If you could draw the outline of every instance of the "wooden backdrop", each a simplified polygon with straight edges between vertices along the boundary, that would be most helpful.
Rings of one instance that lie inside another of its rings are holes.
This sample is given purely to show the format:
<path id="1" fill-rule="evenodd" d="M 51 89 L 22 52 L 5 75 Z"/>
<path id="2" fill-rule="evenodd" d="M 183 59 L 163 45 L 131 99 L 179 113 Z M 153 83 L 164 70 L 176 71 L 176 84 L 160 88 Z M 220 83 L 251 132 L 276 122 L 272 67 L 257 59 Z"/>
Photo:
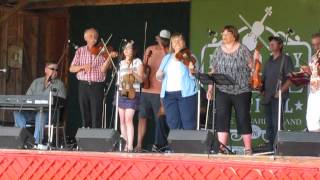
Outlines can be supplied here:
<path id="1" fill-rule="evenodd" d="M 16 13 L 10 17 L 3 23 L 0 26 L 0 69 L 5 68 L 10 70 L 6 73 L 0 73 L 0 94 L 25 94 L 33 79 L 44 75 L 44 66 L 46 61 L 58 61 L 59 57 L 60 57 L 68 38 L 68 26 L 69 22 L 67 10 L 56 10 L 36 11 L 24 10 Z M 12 123 L 12 116 L 1 112 L 1 124 Z M 12 8 L 0 7 L 0 18 L 12 11 Z M 60 73 L 62 73 L 62 78 L 66 83 L 67 63 L 64 67 L 60 66 Z M 66 56 L 63 61 L 66 62 Z"/>

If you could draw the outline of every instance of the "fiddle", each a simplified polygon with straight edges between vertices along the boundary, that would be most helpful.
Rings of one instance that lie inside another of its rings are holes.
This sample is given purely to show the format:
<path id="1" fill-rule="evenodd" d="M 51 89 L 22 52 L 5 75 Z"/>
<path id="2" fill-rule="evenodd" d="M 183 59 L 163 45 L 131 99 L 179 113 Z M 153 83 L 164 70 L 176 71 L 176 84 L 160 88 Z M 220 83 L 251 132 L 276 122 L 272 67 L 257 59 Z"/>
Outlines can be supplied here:
<path id="1" fill-rule="evenodd" d="M 320 76 L 320 50 L 318 50 L 316 54 L 317 61 L 316 64 L 317 62 L 317 66 L 316 69 L 317 67 L 318 76 Z"/>
<path id="2" fill-rule="evenodd" d="M 196 61 L 196 60 L 192 55 L 191 51 L 187 48 L 185 48 L 181 49 L 178 53 L 177 52 L 175 56 L 177 60 L 181 61 L 188 69 L 190 65 L 195 65 Z"/>
<path id="3" fill-rule="evenodd" d="M 129 99 L 134 99 L 135 97 L 135 90 L 134 86 L 133 86 L 136 81 L 136 79 L 134 75 L 133 75 L 133 69 L 130 68 L 133 62 L 131 58 L 129 65 L 128 66 L 128 71 L 132 71 L 132 72 L 128 72 L 128 73 L 122 76 L 120 84 L 122 89 L 121 92 L 121 96 L 124 96 L 128 98 Z"/>
<path id="4" fill-rule="evenodd" d="M 251 87 L 255 90 L 260 90 L 262 86 L 261 71 L 261 63 L 259 59 L 260 53 L 260 51 L 263 46 L 261 43 L 258 43 L 255 49 L 255 51 L 253 61 L 253 70 L 251 78 Z"/>
<path id="5" fill-rule="evenodd" d="M 98 43 L 89 49 L 90 53 L 96 56 L 99 55 L 103 56 L 105 59 L 106 61 L 109 57 L 114 58 L 118 57 L 118 53 L 115 51 L 114 51 L 112 46 L 107 46 L 107 48 L 104 48 L 104 44 L 101 42 L 99 43 Z"/>
<path id="6" fill-rule="evenodd" d="M 134 99 L 135 97 L 135 90 L 133 86 L 134 82 L 135 82 L 135 78 L 133 74 L 127 74 L 122 77 L 121 85 L 122 89 L 121 91 L 121 95 L 129 98 L 130 99 Z"/>
<path id="7" fill-rule="evenodd" d="M 149 79 L 151 71 L 151 67 L 148 64 L 149 58 L 151 57 L 152 53 L 152 51 L 150 50 L 147 55 L 146 58 L 146 62 L 144 63 L 143 64 L 144 73 L 146 77 L 143 82 L 142 85 L 143 88 L 145 89 L 149 89 L 150 87 L 150 79 Z"/>

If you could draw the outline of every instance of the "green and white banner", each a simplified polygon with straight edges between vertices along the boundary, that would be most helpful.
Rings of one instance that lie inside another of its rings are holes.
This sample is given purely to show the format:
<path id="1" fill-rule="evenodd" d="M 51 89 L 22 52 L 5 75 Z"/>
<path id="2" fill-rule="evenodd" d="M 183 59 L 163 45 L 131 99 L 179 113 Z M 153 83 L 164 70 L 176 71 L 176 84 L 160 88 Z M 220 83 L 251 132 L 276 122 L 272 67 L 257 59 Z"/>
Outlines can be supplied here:
<path id="1" fill-rule="evenodd" d="M 264 46 L 261 52 L 264 64 L 270 55 L 268 48 L 268 37 L 272 35 L 280 36 L 284 39 L 288 28 L 294 29 L 295 34 L 289 37 L 288 45 L 285 48 L 286 53 L 291 56 L 297 72 L 301 65 L 307 64 L 313 52 L 309 41 L 312 34 L 320 29 L 320 0 L 222 0 L 192 0 L 191 5 L 191 27 L 190 36 L 191 48 L 203 64 L 203 68 L 204 72 L 208 72 L 209 62 L 213 51 L 221 42 L 221 37 L 220 32 L 225 25 L 235 25 L 239 30 L 241 37 L 241 42 L 247 46 L 250 50 L 254 50 L 258 41 L 262 42 Z M 284 128 L 290 130 L 303 130 L 306 126 L 305 117 L 306 115 L 308 87 L 290 87 L 290 96 L 285 105 L 285 117 Z M 266 125 L 261 98 L 257 92 L 253 93 L 251 112 L 253 132 L 253 140 L 254 144 L 260 143 L 266 140 Z M 242 144 L 241 136 L 237 136 L 234 118 L 232 122 L 231 138 L 233 145 L 240 147 Z M 219 32 L 217 37 L 208 37 L 208 29 Z"/>

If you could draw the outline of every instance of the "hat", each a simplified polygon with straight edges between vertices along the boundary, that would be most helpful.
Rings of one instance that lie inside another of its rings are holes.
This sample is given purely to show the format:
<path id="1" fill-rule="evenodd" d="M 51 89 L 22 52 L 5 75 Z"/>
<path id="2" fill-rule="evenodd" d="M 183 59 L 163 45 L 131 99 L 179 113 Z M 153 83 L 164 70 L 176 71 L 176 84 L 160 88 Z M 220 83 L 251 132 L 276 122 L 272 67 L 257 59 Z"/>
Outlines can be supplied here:
<path id="1" fill-rule="evenodd" d="M 274 40 L 278 42 L 279 44 L 283 44 L 283 42 L 282 38 L 281 38 L 277 36 L 271 36 L 268 38 L 269 42 L 270 42 Z"/>
<path id="2" fill-rule="evenodd" d="M 158 36 L 158 37 L 166 39 L 170 39 L 171 35 L 170 31 L 163 29 L 165 30 L 161 30 Z"/>

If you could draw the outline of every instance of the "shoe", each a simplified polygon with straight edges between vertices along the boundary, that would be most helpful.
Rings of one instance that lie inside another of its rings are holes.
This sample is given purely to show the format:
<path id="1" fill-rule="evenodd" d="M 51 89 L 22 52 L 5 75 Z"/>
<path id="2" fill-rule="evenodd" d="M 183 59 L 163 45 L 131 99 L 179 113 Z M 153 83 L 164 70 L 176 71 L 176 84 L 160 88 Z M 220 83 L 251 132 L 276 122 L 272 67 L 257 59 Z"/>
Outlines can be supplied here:
<path id="1" fill-rule="evenodd" d="M 266 152 L 273 151 L 273 146 L 271 144 L 267 143 L 262 143 L 264 144 L 261 144 L 254 148 L 253 149 L 252 151 L 256 153 Z"/>
<path id="2" fill-rule="evenodd" d="M 152 145 L 152 147 L 151 151 L 154 152 L 160 152 L 160 150 L 157 145 L 153 144 L 155 145 Z"/>
<path id="3" fill-rule="evenodd" d="M 143 152 L 142 148 L 137 146 L 134 148 L 134 152 L 136 153 L 140 153 Z"/>
<path id="4" fill-rule="evenodd" d="M 247 149 L 244 151 L 244 155 L 248 156 L 252 156 L 253 154 L 252 149 Z"/>
<path id="5" fill-rule="evenodd" d="M 159 146 L 154 144 L 152 147 L 152 151 L 151 149 L 152 152 L 163 153 L 170 153 L 174 151 L 167 145 Z"/>

